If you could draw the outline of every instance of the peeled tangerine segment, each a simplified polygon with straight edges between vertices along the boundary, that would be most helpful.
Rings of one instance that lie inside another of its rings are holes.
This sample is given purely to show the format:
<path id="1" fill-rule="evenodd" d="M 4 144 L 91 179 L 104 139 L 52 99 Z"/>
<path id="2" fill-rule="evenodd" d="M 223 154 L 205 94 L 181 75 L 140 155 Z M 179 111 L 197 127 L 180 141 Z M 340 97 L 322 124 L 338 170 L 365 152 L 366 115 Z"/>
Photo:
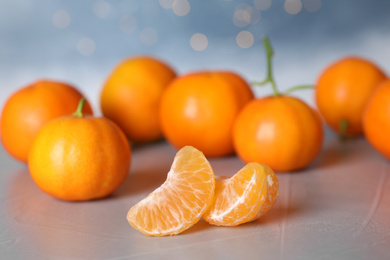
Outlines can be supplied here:
<path id="1" fill-rule="evenodd" d="M 276 200 L 278 189 L 278 182 L 275 174 L 270 167 L 257 163 L 249 163 L 231 178 L 223 177 L 216 178 L 215 194 L 212 202 L 210 206 L 203 216 L 208 223 L 221 226 L 236 226 L 254 220 L 263 215 L 272 207 Z"/>
<path id="2" fill-rule="evenodd" d="M 257 214 L 253 220 L 254 220 L 264 215 L 272 208 L 276 201 L 278 196 L 279 190 L 279 185 L 278 180 L 275 173 L 274 172 L 269 166 L 262 164 L 261 164 L 264 168 L 265 173 L 267 182 L 267 197 Z"/>
<path id="3" fill-rule="evenodd" d="M 214 195 L 215 185 L 215 178 L 211 166 L 203 154 L 203 153 L 191 146 L 187 146 L 179 150 L 175 157 L 172 165 L 165 182 L 145 198 L 130 209 L 127 215 L 127 219 L 131 226 L 144 234 L 152 236 L 159 236 L 176 235 L 197 223 L 210 204 Z"/>

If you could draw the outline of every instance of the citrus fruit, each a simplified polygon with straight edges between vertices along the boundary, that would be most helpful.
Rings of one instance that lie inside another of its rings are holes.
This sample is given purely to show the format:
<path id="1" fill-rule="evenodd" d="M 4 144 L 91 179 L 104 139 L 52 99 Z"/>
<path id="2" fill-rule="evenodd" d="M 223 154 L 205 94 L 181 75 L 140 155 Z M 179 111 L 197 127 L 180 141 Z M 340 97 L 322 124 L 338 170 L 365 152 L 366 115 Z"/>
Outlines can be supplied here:
<path id="1" fill-rule="evenodd" d="M 193 146 L 200 150 L 208 157 L 224 156 L 232 154 L 234 151 L 232 139 L 232 128 L 234 120 L 242 107 L 253 98 L 252 90 L 242 78 L 236 74 L 231 72 L 216 71 L 212 72 L 208 71 L 201 71 L 203 72 L 190 73 L 177 78 L 170 84 L 163 94 L 160 109 L 160 120 L 163 133 L 170 144 L 179 149 L 187 145 Z"/>
<path id="2" fill-rule="evenodd" d="M 174 71 L 165 63 L 155 58 L 143 56 L 141 57 L 135 57 L 127 59 L 117 66 L 107 80 L 103 88 L 101 95 L 101 108 L 103 115 L 116 123 L 120 126 L 131 141 L 139 143 L 152 141 L 160 139 L 162 136 L 161 130 L 159 125 L 158 112 L 161 96 L 165 88 L 176 75 Z"/>
<path id="3" fill-rule="evenodd" d="M 263 41 L 267 56 L 267 74 L 266 78 L 263 82 L 255 83 L 258 85 L 271 84 L 273 91 L 273 95 L 252 100 L 241 111 L 234 122 L 233 133 L 234 146 L 237 154 L 244 162 L 256 162 L 266 164 L 274 170 L 282 172 L 291 171 L 302 169 L 309 165 L 316 157 L 322 148 L 323 136 L 323 125 L 319 114 L 305 103 L 299 99 L 279 92 L 273 79 L 271 63 L 273 54 L 273 50 L 267 37 Z M 300 86 L 292 88 L 288 91 L 306 88 L 309 86 Z"/>
<path id="4" fill-rule="evenodd" d="M 0 127 L 1 129 L 1 140 L 7 152 L 16 159 L 26 164 L 28 155 L 33 139 L 42 126 L 51 120 L 58 117 L 71 114 L 74 110 L 83 95 L 74 87 L 68 84 L 49 80 L 40 80 L 20 89 L 10 96 L 6 102 L 2 111 Z M 82 112 L 92 114 L 92 109 L 87 101 Z"/>
<path id="5" fill-rule="evenodd" d="M 127 215 L 127 219 L 131 226 L 143 233 L 150 236 L 159 236 L 176 235 L 194 225 L 201 217 L 210 204 L 214 195 L 215 179 L 213 171 L 209 163 L 202 152 L 191 146 L 186 146 L 179 150 L 174 159 L 172 166 L 164 183 L 145 198 L 130 209 Z"/>
<path id="6" fill-rule="evenodd" d="M 258 162 L 270 166 L 273 170 L 282 172 L 291 171 L 302 169 L 309 165 L 316 157 L 319 153 L 322 147 L 323 137 L 323 126 L 319 115 L 305 103 L 297 98 L 289 96 L 280 95 L 280 96 L 271 96 L 259 99 L 255 99 L 244 107 L 238 116 L 234 124 L 233 137 L 235 148 L 238 155 L 245 163 Z"/>
<path id="7" fill-rule="evenodd" d="M 203 216 L 208 223 L 221 226 L 236 226 L 254 220 L 262 215 L 272 207 L 277 197 L 278 183 L 273 180 L 275 175 L 269 167 L 258 163 L 249 163 L 231 178 L 223 177 L 216 177 L 215 195 L 211 204 Z M 269 194 L 268 189 L 271 188 L 272 195 Z M 264 210 L 260 211 L 264 206 Z"/>
<path id="8" fill-rule="evenodd" d="M 59 199 L 71 201 L 81 201 L 101 198 L 110 194 L 120 186 L 127 176 L 130 167 L 131 153 L 130 146 L 121 129 L 114 123 L 107 119 L 84 115 L 80 112 L 84 101 L 81 101 L 76 114 L 55 119 L 46 124 L 38 133 L 32 145 L 28 160 L 28 165 L 32 178 L 39 188 L 50 195 Z"/>
<path id="9" fill-rule="evenodd" d="M 390 78 L 381 83 L 373 94 L 366 107 L 363 119 L 363 123 L 364 133 L 366 138 L 372 146 L 386 158 L 390 161 L 390 93 Z"/>
<path id="10" fill-rule="evenodd" d="M 329 126 L 342 137 L 349 137 L 358 136 L 363 133 L 362 126 L 362 118 L 365 107 L 371 95 L 380 82 L 384 80 L 386 76 L 382 70 L 371 61 L 358 57 L 346 57 L 333 63 L 325 69 L 318 79 L 315 89 L 315 97 L 317 106 L 321 114 Z"/>

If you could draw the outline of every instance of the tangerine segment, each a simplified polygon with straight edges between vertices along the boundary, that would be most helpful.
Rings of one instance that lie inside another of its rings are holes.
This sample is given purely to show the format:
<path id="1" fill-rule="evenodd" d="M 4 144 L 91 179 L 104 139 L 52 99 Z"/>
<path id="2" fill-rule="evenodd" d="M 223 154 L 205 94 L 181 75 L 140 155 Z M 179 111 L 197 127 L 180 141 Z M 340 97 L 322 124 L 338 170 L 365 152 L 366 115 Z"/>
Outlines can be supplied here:
<path id="1" fill-rule="evenodd" d="M 272 208 L 276 201 L 278 196 L 279 190 L 279 185 L 278 180 L 274 171 L 268 165 L 260 164 L 264 167 L 267 183 L 267 196 L 265 201 L 261 207 L 257 214 L 253 220 L 254 220 L 264 215 Z"/>
<path id="2" fill-rule="evenodd" d="M 162 185 L 130 209 L 127 215 L 127 219 L 131 226 L 143 233 L 150 236 L 159 236 L 176 235 L 189 228 L 197 223 L 210 204 L 214 195 L 215 183 L 215 179 L 213 171 L 209 163 L 202 152 L 191 146 L 186 146 L 179 150 L 174 159 L 173 163 L 166 180 Z"/>
<path id="3" fill-rule="evenodd" d="M 215 194 L 212 203 L 203 216 L 203 217 L 208 223 L 221 226 L 236 226 L 240 224 L 254 220 L 267 198 L 267 183 L 266 170 L 264 166 L 258 163 L 249 163 L 231 178 L 224 177 L 216 178 L 216 183 Z"/>

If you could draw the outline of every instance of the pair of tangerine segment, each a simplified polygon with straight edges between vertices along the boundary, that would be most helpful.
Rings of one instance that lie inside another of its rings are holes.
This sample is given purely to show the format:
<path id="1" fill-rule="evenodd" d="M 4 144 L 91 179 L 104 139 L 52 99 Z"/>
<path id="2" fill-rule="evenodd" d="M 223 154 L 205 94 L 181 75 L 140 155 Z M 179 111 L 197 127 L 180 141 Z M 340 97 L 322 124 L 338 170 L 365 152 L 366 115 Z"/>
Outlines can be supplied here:
<path id="1" fill-rule="evenodd" d="M 249 163 L 231 178 L 223 177 L 214 178 L 214 173 L 209 163 L 202 152 L 191 146 L 185 146 L 176 155 L 166 180 L 162 185 L 128 211 L 127 219 L 131 226 L 143 233 L 150 236 L 163 236 L 179 234 L 197 223 L 201 217 L 211 224 L 223 226 L 234 226 L 257 219 L 271 209 L 278 196 L 278 181 L 274 172 L 269 166 L 257 163 Z"/>
<path id="2" fill-rule="evenodd" d="M 249 163 L 231 178 L 223 177 L 216 178 L 215 194 L 212 203 L 203 216 L 204 220 L 211 224 L 221 226 L 236 226 L 257 219 L 271 209 L 276 200 L 278 192 L 278 182 L 275 174 L 269 166 L 253 162 Z"/>
<path id="3" fill-rule="evenodd" d="M 180 233 L 197 223 L 209 206 L 214 195 L 215 183 L 214 173 L 208 161 L 205 157 L 203 153 L 191 146 L 187 146 L 178 151 L 174 159 L 172 166 L 164 183 L 145 198 L 130 209 L 127 215 L 127 219 L 131 226 L 143 233 L 150 236 L 160 236 L 175 235 Z"/>

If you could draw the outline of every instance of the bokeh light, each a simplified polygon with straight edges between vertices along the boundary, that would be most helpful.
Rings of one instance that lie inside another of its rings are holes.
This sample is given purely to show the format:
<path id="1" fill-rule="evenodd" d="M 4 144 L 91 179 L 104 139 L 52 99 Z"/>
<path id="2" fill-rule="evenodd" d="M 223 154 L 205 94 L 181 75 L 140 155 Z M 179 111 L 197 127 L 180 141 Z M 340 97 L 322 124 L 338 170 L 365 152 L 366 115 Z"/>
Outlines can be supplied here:
<path id="1" fill-rule="evenodd" d="M 236 42 L 239 47 L 244 48 L 250 48 L 254 43 L 254 38 L 252 33 L 248 31 L 242 31 L 240 32 L 239 32 L 236 38 Z"/>
<path id="2" fill-rule="evenodd" d="M 253 24 L 257 23 L 260 20 L 261 16 L 260 11 L 256 10 L 258 9 L 252 8 L 251 9 L 251 16 L 250 23 Z"/>
<path id="3" fill-rule="evenodd" d="M 121 31 L 125 33 L 130 33 L 134 32 L 137 28 L 138 24 L 136 18 L 131 15 L 125 15 L 120 19 L 119 26 Z"/>
<path id="4" fill-rule="evenodd" d="M 92 8 L 95 15 L 100 18 L 104 18 L 108 16 L 110 14 L 111 10 L 111 5 L 107 2 L 103 0 L 99 0 L 94 3 Z"/>
<path id="5" fill-rule="evenodd" d="M 256 9 L 244 3 L 241 3 L 236 6 L 233 17 L 233 23 L 237 26 L 243 28 L 249 25 L 249 24 L 253 24 L 259 21 L 261 16 L 260 17 L 260 12 Z"/>
<path id="6" fill-rule="evenodd" d="M 322 4 L 321 0 L 304 0 L 303 3 L 303 7 L 309 12 L 316 12 L 321 8 Z"/>
<path id="7" fill-rule="evenodd" d="M 300 12 L 302 8 L 302 4 L 300 0 L 286 0 L 284 4 L 285 11 L 290 14 L 294 15 L 299 13 Z"/>
<path id="8" fill-rule="evenodd" d="M 159 3 L 162 8 L 167 9 L 172 9 L 173 5 L 175 1 L 176 0 L 159 0 Z"/>
<path id="9" fill-rule="evenodd" d="M 186 0 L 175 0 L 172 7 L 174 13 L 178 16 L 183 16 L 187 15 L 190 11 L 190 3 Z"/>
<path id="10" fill-rule="evenodd" d="M 52 21 L 54 26 L 58 28 L 64 28 L 68 27 L 71 21 L 71 17 L 70 17 L 69 13 L 64 10 L 58 10 L 53 14 Z"/>
<path id="11" fill-rule="evenodd" d="M 147 46 L 151 46 L 157 43 L 158 39 L 158 34 L 156 30 L 150 27 L 146 27 L 148 28 L 143 29 L 140 34 L 140 40 L 143 44 Z"/>
<path id="12" fill-rule="evenodd" d="M 202 51 L 206 49 L 208 45 L 208 41 L 207 37 L 203 34 L 199 33 L 197 33 L 193 35 L 190 40 L 190 44 L 193 49 L 197 51 Z"/>
<path id="13" fill-rule="evenodd" d="M 242 3 L 235 8 L 233 19 L 234 24 L 239 27 L 245 27 L 249 25 L 250 23 L 251 16 L 250 12 L 251 8 L 249 5 Z"/>
<path id="14" fill-rule="evenodd" d="M 253 3 L 254 3 L 254 7 L 259 10 L 264 10 L 262 11 L 269 9 L 272 3 L 272 0 L 254 0 Z"/>
<path id="15" fill-rule="evenodd" d="M 84 37 L 80 39 L 77 44 L 77 49 L 81 55 L 88 56 L 94 53 L 96 48 L 95 43 L 92 39 L 87 37 Z"/>

